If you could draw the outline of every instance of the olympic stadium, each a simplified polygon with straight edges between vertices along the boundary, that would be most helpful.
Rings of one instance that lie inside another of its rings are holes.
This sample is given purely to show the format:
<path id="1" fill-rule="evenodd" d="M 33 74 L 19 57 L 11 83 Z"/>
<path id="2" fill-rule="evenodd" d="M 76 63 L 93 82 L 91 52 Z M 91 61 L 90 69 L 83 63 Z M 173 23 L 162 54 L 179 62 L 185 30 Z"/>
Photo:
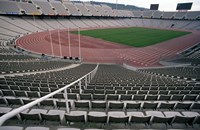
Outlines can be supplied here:
<path id="1" fill-rule="evenodd" d="M 200 15 L 200 11 L 191 11 L 192 3 L 178 3 L 176 11 L 162 11 L 158 10 L 158 4 L 151 4 L 150 9 L 133 5 L 92 1 L 48 0 L 0 0 L 0 130 L 111 130 L 118 130 L 151 129 L 196 130 L 200 129 Z"/>

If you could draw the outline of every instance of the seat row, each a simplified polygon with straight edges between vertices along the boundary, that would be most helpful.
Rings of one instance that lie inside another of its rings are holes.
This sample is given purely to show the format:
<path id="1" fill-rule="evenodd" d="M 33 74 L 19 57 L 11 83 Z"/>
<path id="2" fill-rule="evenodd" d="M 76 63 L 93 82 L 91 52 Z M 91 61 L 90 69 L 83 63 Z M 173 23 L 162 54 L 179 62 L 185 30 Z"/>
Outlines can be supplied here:
<path id="1" fill-rule="evenodd" d="M 87 89 L 92 90 L 90 89 L 96 90 L 100 89 L 111 90 L 149 90 L 147 91 L 152 90 L 200 90 L 200 86 L 110 86 L 112 85 L 108 86 L 109 85 L 105 86 L 89 86 L 91 85 L 87 86 Z"/>
<path id="2" fill-rule="evenodd" d="M 172 125 L 175 123 L 185 124 L 189 125 L 198 124 L 200 123 L 200 116 L 198 112 L 191 112 L 185 111 L 181 112 L 173 111 L 154 111 L 134 112 L 127 112 L 127 113 L 120 111 L 109 111 L 107 114 L 106 112 L 92 111 L 86 112 L 88 111 L 70 111 L 68 114 L 66 111 L 62 110 L 55 110 L 35 109 L 27 109 L 11 119 L 22 121 L 24 122 L 31 121 L 36 121 L 40 123 L 42 122 L 44 123 L 48 123 L 48 121 L 53 121 L 57 122 L 61 124 L 65 124 L 70 125 L 72 121 L 73 122 L 79 122 L 84 123 L 88 122 L 95 123 L 101 123 L 105 124 L 116 123 L 123 123 L 127 124 L 138 123 L 143 123 L 151 125 L 151 124 L 156 123 L 162 123 L 170 125 Z M 4 111 L 7 110 L 7 112 L 13 109 L 9 108 L 6 108 L 5 106 Z"/>
<path id="3" fill-rule="evenodd" d="M 132 109 L 139 110 L 149 109 L 156 110 L 164 109 L 173 110 L 188 110 L 199 111 L 200 105 L 200 103 L 198 102 L 186 102 L 172 101 L 168 102 L 164 101 L 139 101 L 96 101 L 80 100 L 76 101 L 69 100 L 68 103 L 69 108 L 74 109 L 86 109 L 88 110 L 93 109 L 110 110 L 114 109 L 125 110 L 125 111 L 130 110 L 134 110 Z M 6 98 L 0 98 L 0 105 L 3 106 L 8 106 L 12 107 L 24 105 L 33 101 L 34 101 L 34 99 L 18 98 L 13 98 L 10 97 Z M 66 102 L 65 100 L 49 99 L 47 100 L 45 100 L 37 104 L 37 107 L 48 108 L 55 109 L 66 108 Z"/>
<path id="4" fill-rule="evenodd" d="M 165 95 L 182 94 L 200 94 L 200 90 L 114 90 L 96 89 L 95 90 L 89 89 L 82 89 L 81 92 L 87 94 L 141 94 L 158 95 Z M 50 87 L 33 87 L 23 86 L 11 85 L 9 86 L 5 85 L 1 85 L 0 87 L 2 91 L 9 91 L 16 90 L 29 91 L 46 92 L 52 92 L 61 88 L 65 86 L 61 84 L 57 86 L 59 87 L 58 88 L 54 86 Z M 70 87 L 70 88 L 67 89 L 68 93 L 75 93 L 80 94 L 80 89 L 78 87 L 75 89 Z"/>
<path id="5" fill-rule="evenodd" d="M 200 96 L 197 94 L 186 94 L 188 95 L 180 94 L 172 94 L 168 95 L 164 94 L 159 95 L 145 94 L 84 94 L 68 93 L 68 99 L 77 100 L 116 100 L 133 100 L 137 101 L 139 100 L 143 101 L 147 100 L 152 101 L 152 100 L 157 101 L 157 100 L 164 101 L 200 101 Z M 48 92 L 43 92 L 31 91 L 13 90 L 15 91 L 9 90 L 2 90 L 1 92 L 0 90 L 0 95 L 3 96 L 23 97 L 32 98 L 37 98 L 42 97 L 50 93 Z M 53 98 L 62 99 L 64 99 L 65 98 L 63 93 L 58 93 L 53 96 Z"/>
<path id="6" fill-rule="evenodd" d="M 167 95 L 170 94 L 200 94 L 200 90 L 117 90 L 101 89 L 94 89 L 96 90 L 88 89 L 83 89 L 82 91 L 83 93 L 96 94 L 154 94 L 152 95 L 163 94 Z M 77 89 L 71 89 L 67 92 L 76 93 L 80 93 L 80 89 L 79 88 Z"/>
<path id="7" fill-rule="evenodd" d="M 168 95 L 164 94 L 157 95 L 147 94 L 84 94 L 68 93 L 68 99 L 77 100 L 132 100 L 139 101 L 137 100 L 146 101 L 144 100 L 151 101 L 200 101 L 200 96 L 197 94 L 186 94 L 188 95 L 180 94 L 172 94 Z M 0 90 L 0 95 L 3 96 L 23 97 L 32 98 L 37 98 L 42 97 L 50 93 L 48 92 L 43 92 L 31 91 L 13 90 L 15 91 L 9 90 L 2 90 L 1 92 Z M 62 99 L 66 98 L 64 96 L 64 93 L 57 93 L 52 98 Z"/>

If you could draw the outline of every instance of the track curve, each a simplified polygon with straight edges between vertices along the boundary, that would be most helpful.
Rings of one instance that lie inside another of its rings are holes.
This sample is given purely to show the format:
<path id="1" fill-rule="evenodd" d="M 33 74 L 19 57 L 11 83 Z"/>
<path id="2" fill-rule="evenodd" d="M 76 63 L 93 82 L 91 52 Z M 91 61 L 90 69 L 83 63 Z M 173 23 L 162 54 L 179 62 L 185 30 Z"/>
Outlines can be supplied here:
<path id="1" fill-rule="evenodd" d="M 85 36 L 81 36 L 81 55 L 83 59 L 83 62 L 97 63 L 114 63 L 119 64 L 126 63 L 136 67 L 153 66 L 160 66 L 159 61 L 164 58 L 176 56 L 178 52 L 182 51 L 191 46 L 199 42 L 200 40 L 200 31 L 192 31 L 192 33 L 178 38 L 169 40 L 161 43 L 150 46 L 139 48 L 132 47 L 115 43 L 110 42 L 99 39 L 94 38 Z M 58 30 L 54 30 L 50 32 L 47 31 L 35 33 L 21 37 L 16 41 L 16 45 L 22 48 L 38 53 L 43 53 L 48 55 L 61 56 L 61 57 L 66 56 L 70 56 L 69 51 L 68 34 L 67 30 L 59 30 L 60 34 L 60 43 L 59 40 Z M 70 38 L 71 56 L 74 57 L 79 57 L 78 45 L 79 47 L 78 35 L 74 34 L 70 34 Z M 52 44 L 50 41 L 50 34 L 52 37 Z M 52 51 L 51 44 L 53 47 L 53 53 Z M 60 53 L 60 45 L 62 49 Z"/>

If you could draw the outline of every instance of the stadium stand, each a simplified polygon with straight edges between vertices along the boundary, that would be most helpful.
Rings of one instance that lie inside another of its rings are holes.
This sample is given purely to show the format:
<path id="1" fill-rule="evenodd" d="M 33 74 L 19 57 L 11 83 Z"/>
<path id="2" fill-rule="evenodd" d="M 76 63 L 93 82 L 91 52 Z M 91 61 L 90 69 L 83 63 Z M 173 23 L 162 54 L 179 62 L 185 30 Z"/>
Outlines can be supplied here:
<path id="1" fill-rule="evenodd" d="M 186 16 L 188 16 L 185 18 L 190 19 L 199 19 L 200 13 L 199 11 L 195 11 L 193 12 L 187 12 Z"/>
<path id="2" fill-rule="evenodd" d="M 146 18 L 151 18 L 152 17 L 152 13 L 154 12 L 150 11 L 143 11 L 143 17 Z"/>
<path id="3" fill-rule="evenodd" d="M 41 10 L 44 15 L 55 15 L 56 14 L 49 3 L 50 2 L 37 0 L 32 0 L 34 4 L 36 4 L 37 7 L 40 7 Z"/>
<path id="4" fill-rule="evenodd" d="M 81 10 L 78 10 L 74 4 L 69 1 L 67 1 L 63 3 L 67 10 L 70 14 L 71 15 L 76 16 L 80 16 L 83 14 L 79 11 Z"/>
<path id="5" fill-rule="evenodd" d="M 23 13 L 30 15 L 41 15 L 41 13 L 34 4 L 25 2 L 19 2 L 18 4 L 20 8 L 21 9 L 26 12 Z"/>
<path id="6" fill-rule="evenodd" d="M 174 16 L 175 19 L 185 19 L 186 15 L 187 12 L 176 12 Z"/>
<path id="7" fill-rule="evenodd" d="M 173 19 L 174 17 L 174 12 L 164 12 L 162 16 L 162 18 L 167 19 Z"/>
<path id="8" fill-rule="evenodd" d="M 71 2 L 67 0 L 62 2 L 53 0 L 45 1 L 38 0 L 22 1 L 17 1 L 0 0 L 0 35 L 0 124 L 5 116 L 23 106 L 32 104 L 28 109 L 19 112 L 5 122 L 0 126 L 0 130 L 64 130 L 113 129 L 195 129 L 199 129 L 200 117 L 200 86 L 199 82 L 200 78 L 200 74 L 199 61 L 200 57 L 199 44 L 191 47 L 182 52 L 179 52 L 180 59 L 170 58 L 169 62 L 174 62 L 185 63 L 179 66 L 161 67 L 130 68 L 125 65 L 109 64 L 100 64 L 78 63 L 68 59 L 76 57 L 64 57 L 69 60 L 66 60 L 61 57 L 52 57 L 45 42 L 40 43 L 39 48 L 35 46 L 40 39 L 50 40 L 49 33 L 52 33 L 53 42 L 56 42 L 58 35 L 58 31 L 67 34 L 68 29 L 73 31 L 79 28 L 86 29 L 105 28 L 138 27 L 191 30 L 196 33 L 200 30 L 199 11 L 179 12 L 169 12 L 151 11 L 127 5 L 119 5 L 97 2 L 84 3 L 79 1 Z M 152 53 L 159 55 L 161 52 L 170 53 L 170 48 L 159 49 L 155 50 L 150 48 L 145 54 L 146 57 L 139 58 L 142 62 L 151 63 L 154 55 Z M 31 52 L 15 46 L 15 40 L 23 36 L 27 36 L 19 40 L 24 46 L 29 47 Z M 45 53 L 41 54 L 35 54 L 34 49 L 40 49 Z M 140 57 L 130 52 L 126 58 Z M 44 99 L 47 95 L 54 93 L 49 97 Z M 33 33 L 35 38 L 30 39 Z M 63 89 L 66 85 L 70 85 L 67 88 Z M 135 50 L 135 53 L 141 51 Z M 131 10 L 135 8 L 139 10 Z M 175 45 L 173 49 L 177 49 Z M 106 48 L 101 49 L 106 51 Z"/>
<path id="9" fill-rule="evenodd" d="M 68 13 L 67 10 L 65 8 L 62 4 L 62 3 L 59 2 L 61 1 L 57 1 L 51 0 L 53 1 L 50 1 L 51 6 L 55 8 L 56 12 L 58 15 L 62 15 L 66 16 L 69 15 L 69 11 Z"/>
<path id="10" fill-rule="evenodd" d="M 91 16 L 92 15 L 86 7 L 81 3 L 76 3 L 73 5 L 75 5 L 77 9 L 81 12 L 83 16 Z"/>
<path id="11" fill-rule="evenodd" d="M 100 16 L 100 13 L 95 9 L 93 5 L 89 3 L 85 3 L 85 7 L 89 10 L 93 17 L 94 16 Z"/>
<path id="12" fill-rule="evenodd" d="M 163 12 L 159 11 L 155 11 L 153 14 L 153 18 L 155 18 L 160 19 L 162 16 Z"/>
<path id="13" fill-rule="evenodd" d="M 16 2 L 12 1 L 3 0 L 1 1 L 0 2 L 0 10 L 1 14 L 20 14 L 21 13 L 19 8 Z"/>

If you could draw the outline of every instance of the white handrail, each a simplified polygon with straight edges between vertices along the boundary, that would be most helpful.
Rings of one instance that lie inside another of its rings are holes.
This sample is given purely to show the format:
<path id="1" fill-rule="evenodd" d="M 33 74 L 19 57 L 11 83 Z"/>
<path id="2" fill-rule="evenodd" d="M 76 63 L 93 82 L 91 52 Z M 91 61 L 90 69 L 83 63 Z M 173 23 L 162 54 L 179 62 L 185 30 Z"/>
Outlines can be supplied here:
<path id="1" fill-rule="evenodd" d="M 31 107 L 45 100 L 46 99 L 47 99 L 62 91 L 63 91 L 69 87 L 79 82 L 83 79 L 87 77 L 88 76 L 92 78 L 93 78 L 96 73 L 96 72 L 98 68 L 98 63 L 97 65 L 94 70 L 93 70 L 87 74 L 83 76 L 77 80 L 57 90 L 51 93 L 33 101 L 23 106 L 13 110 L 11 112 L 7 113 L 0 117 L 0 126 L 3 125 L 4 122 L 9 119 L 13 117 L 23 111 L 30 108 Z"/>

